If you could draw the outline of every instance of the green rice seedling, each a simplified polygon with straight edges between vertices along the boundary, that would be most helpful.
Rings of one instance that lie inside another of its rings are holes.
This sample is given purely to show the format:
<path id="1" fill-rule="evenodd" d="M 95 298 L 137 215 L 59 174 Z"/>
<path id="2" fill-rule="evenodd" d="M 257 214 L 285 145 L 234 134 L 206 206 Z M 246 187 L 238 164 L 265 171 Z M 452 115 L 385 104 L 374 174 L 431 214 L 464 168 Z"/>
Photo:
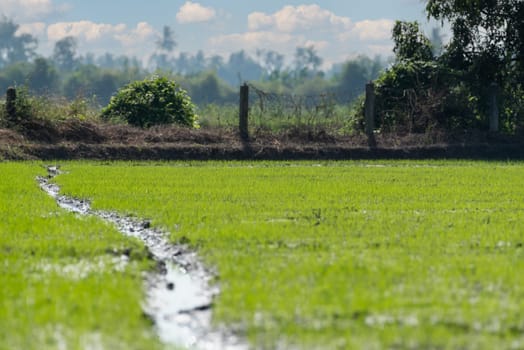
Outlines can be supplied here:
<path id="1" fill-rule="evenodd" d="M 69 163 L 63 166 L 71 173 L 56 178 L 66 194 L 91 199 L 93 206 L 151 219 L 153 224 L 169 231 L 173 241 L 189 243 L 216 272 L 221 291 L 214 308 L 215 321 L 245 333 L 255 348 L 388 349 L 489 349 L 522 348 L 524 344 L 524 289 L 520 272 L 524 267 L 524 210 L 523 163 L 440 162 L 205 162 L 148 164 L 128 163 Z"/>
<path id="2" fill-rule="evenodd" d="M 45 169 L 38 164 L 26 163 L 0 163 L 0 253 L 0 349 L 154 349 L 161 348 L 150 322 L 142 313 L 141 304 L 143 297 L 143 271 L 152 267 L 143 246 L 137 241 L 124 237 L 112 227 L 93 217 L 78 217 L 59 208 L 53 199 L 41 190 L 36 181 L 36 175 L 45 175 Z"/>

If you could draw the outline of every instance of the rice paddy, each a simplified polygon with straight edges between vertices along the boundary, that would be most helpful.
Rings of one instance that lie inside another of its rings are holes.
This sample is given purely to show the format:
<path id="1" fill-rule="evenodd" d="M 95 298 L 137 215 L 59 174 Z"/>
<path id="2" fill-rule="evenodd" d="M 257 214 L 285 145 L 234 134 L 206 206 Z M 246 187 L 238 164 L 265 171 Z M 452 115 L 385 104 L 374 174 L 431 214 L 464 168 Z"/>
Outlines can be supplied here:
<path id="1" fill-rule="evenodd" d="M 91 200 L 92 207 L 150 219 L 152 224 L 170 232 L 172 242 L 187 242 L 216 273 L 221 292 L 214 304 L 214 322 L 245 334 L 253 348 L 346 349 L 507 349 L 524 347 L 524 285 L 520 276 L 524 263 L 524 167 L 523 163 L 462 162 L 220 162 L 116 163 L 73 162 L 61 164 L 66 172 L 55 179 L 67 195 Z M 2 163 L 2 216 L 0 241 L 2 274 L 2 294 L 0 316 L 0 334 L 13 345 L 48 339 L 53 349 L 53 334 L 69 334 L 70 342 L 81 348 L 85 338 L 92 342 L 93 334 L 105 345 L 115 339 L 142 349 L 156 346 L 151 326 L 140 316 L 141 286 L 140 272 L 150 267 L 138 243 L 115 233 L 113 229 L 96 221 L 61 212 L 38 188 L 33 178 L 44 170 L 35 164 Z M 80 278 L 63 272 L 83 260 L 101 265 Z M 113 252 L 131 247 L 136 253 L 122 271 Z M 104 310 L 120 310 L 121 323 L 110 327 Z M 96 285 L 109 283 L 107 305 L 96 304 L 106 297 Z M 80 316 L 67 318 L 75 310 Z"/>

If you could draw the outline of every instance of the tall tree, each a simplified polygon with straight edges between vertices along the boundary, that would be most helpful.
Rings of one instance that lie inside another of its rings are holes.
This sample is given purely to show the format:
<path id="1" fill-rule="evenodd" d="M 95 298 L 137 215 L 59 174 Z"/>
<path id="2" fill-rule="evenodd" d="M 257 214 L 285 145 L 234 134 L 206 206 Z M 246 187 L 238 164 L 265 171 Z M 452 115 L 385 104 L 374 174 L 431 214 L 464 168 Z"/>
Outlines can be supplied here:
<path id="1" fill-rule="evenodd" d="M 524 2 L 520 0 L 428 0 L 426 7 L 428 17 L 443 21 L 449 21 L 452 27 L 453 36 L 448 47 L 448 59 L 450 64 L 457 68 L 463 69 L 471 65 L 487 80 L 503 80 L 505 75 L 517 75 L 524 78 Z"/>
<path id="2" fill-rule="evenodd" d="M 479 100 L 478 107 L 485 116 L 492 107 L 488 102 L 493 91 L 493 83 L 497 84 L 498 88 L 499 102 L 504 105 L 499 106 L 501 120 L 500 124 L 507 126 L 511 129 L 519 125 L 524 129 L 524 106 L 522 102 L 524 98 L 524 1 L 520 0 L 428 0 L 426 7 L 428 17 L 443 21 L 448 21 L 451 25 L 453 35 L 445 53 L 442 57 L 446 65 L 461 73 L 463 79 Z"/>
<path id="3" fill-rule="evenodd" d="M 285 59 L 284 55 L 272 50 L 257 50 L 257 56 L 261 62 L 262 67 L 265 69 L 265 74 L 269 80 L 274 80 L 279 79 L 282 70 L 284 65 L 284 59 Z"/>
<path id="4" fill-rule="evenodd" d="M 67 36 L 59 40 L 55 44 L 53 54 L 53 58 L 56 64 L 61 70 L 68 71 L 72 71 L 77 63 L 76 53 L 77 45 L 77 39 L 71 36 Z"/>
<path id="5" fill-rule="evenodd" d="M 37 39 L 29 34 L 18 34 L 19 26 L 10 19 L 4 16 L 0 21 L 0 68 L 15 62 L 26 62 L 33 57 L 34 57 L 38 42 Z"/>
<path id="6" fill-rule="evenodd" d="M 170 57 L 171 54 L 174 50 L 177 45 L 175 38 L 174 31 L 169 26 L 165 25 L 163 28 L 162 35 L 156 42 L 157 50 L 151 57 L 150 60 L 157 68 L 164 69 L 168 69 L 173 68 L 173 63 Z"/>
<path id="7" fill-rule="evenodd" d="M 40 57 L 35 59 L 33 66 L 33 68 L 29 73 L 28 79 L 30 88 L 35 92 L 39 94 L 47 94 L 54 93 L 58 84 L 58 75 L 55 69 L 52 65 L 47 59 Z"/>
<path id="8" fill-rule="evenodd" d="M 157 48 L 162 51 L 168 52 L 169 53 L 173 52 L 177 45 L 174 32 L 171 27 L 170 27 L 166 25 L 163 28 L 162 37 L 156 41 Z"/>
<path id="9" fill-rule="evenodd" d="M 226 68 L 228 72 L 224 78 L 232 85 L 240 84 L 244 81 L 257 80 L 263 75 L 263 70 L 258 63 L 249 56 L 245 51 L 241 50 L 241 51 L 232 53 L 229 58 Z"/>
<path id="10" fill-rule="evenodd" d="M 412 22 L 396 21 L 392 32 L 393 40 L 395 45 L 393 50 L 398 61 L 406 60 L 429 61 L 433 59 L 432 45 L 430 41 L 422 32 L 418 23 L 419 22 Z"/>
<path id="11" fill-rule="evenodd" d="M 296 49 L 294 58 L 295 72 L 296 77 L 298 80 L 309 77 L 318 73 L 318 70 L 322 63 L 322 58 L 319 57 L 316 51 L 314 46 L 308 46 L 306 47 L 297 47 Z"/>

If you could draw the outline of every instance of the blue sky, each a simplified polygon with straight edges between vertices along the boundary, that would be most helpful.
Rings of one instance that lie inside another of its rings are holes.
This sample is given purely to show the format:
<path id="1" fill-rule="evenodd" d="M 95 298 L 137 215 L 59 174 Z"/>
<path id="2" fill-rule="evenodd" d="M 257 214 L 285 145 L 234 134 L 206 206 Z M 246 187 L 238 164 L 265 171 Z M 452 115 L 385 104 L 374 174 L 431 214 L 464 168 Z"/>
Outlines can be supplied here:
<path id="1" fill-rule="evenodd" d="M 175 54 L 182 51 L 193 53 L 202 50 L 209 55 L 219 54 L 226 57 L 232 52 L 244 50 L 253 55 L 257 49 L 274 50 L 291 57 L 296 47 L 313 45 L 328 66 L 359 54 L 374 55 L 390 55 L 392 46 L 390 31 L 395 19 L 416 20 L 425 23 L 424 0 L 340 0 L 308 1 L 291 0 L 285 1 L 267 0 L 247 1 L 235 0 L 221 1 L 197 0 L 193 1 L 157 0 L 146 1 L 133 0 L 0 0 L 0 13 L 14 19 L 20 26 L 20 32 L 30 33 L 39 39 L 40 52 L 45 55 L 50 53 L 55 42 L 61 38 L 70 35 L 77 37 L 79 53 L 92 52 L 99 55 L 105 53 L 133 55 L 145 60 L 155 51 L 155 42 L 166 24 L 174 29 L 178 45 Z"/>

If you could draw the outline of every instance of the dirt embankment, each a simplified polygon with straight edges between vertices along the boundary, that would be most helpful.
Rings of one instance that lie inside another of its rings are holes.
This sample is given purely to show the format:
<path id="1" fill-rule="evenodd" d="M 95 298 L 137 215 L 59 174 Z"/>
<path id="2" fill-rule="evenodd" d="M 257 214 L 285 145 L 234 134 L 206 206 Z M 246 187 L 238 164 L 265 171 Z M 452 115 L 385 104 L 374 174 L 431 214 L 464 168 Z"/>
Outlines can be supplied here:
<path id="1" fill-rule="evenodd" d="M 242 141 L 235 130 L 219 129 L 203 129 L 197 130 L 170 126 L 153 128 L 144 130 L 122 125 L 112 125 L 74 120 L 70 120 L 56 126 L 46 122 L 30 122 L 19 131 L 0 129 L 0 160 L 71 160 L 75 159 L 116 160 L 241 160 L 253 159 L 268 160 L 323 159 L 473 159 L 500 160 L 524 160 L 524 137 L 484 133 L 476 133 L 405 135 L 375 135 L 375 147 L 369 147 L 369 140 L 365 135 L 342 136 L 328 134 L 322 131 L 299 128 L 276 134 L 259 130 L 253 133 L 249 142 Z"/>

